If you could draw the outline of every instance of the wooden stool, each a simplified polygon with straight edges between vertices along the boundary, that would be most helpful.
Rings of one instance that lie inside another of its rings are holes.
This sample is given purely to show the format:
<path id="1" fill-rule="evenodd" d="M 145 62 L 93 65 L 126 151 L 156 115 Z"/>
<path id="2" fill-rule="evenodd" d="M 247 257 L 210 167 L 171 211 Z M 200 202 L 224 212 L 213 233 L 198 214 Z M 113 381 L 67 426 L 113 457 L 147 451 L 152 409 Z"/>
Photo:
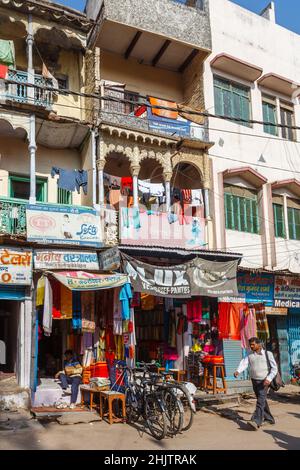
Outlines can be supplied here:
<path id="1" fill-rule="evenodd" d="M 112 424 L 118 422 L 126 422 L 126 413 L 125 398 L 125 394 L 120 393 L 113 391 L 104 391 L 100 392 L 100 415 L 103 420 L 103 416 L 107 416 L 107 413 L 104 414 L 104 408 L 105 400 L 108 404 L 108 418 L 109 424 Z M 113 402 L 116 400 L 120 400 L 122 403 L 122 415 L 123 415 L 121 419 L 116 417 L 113 413 Z"/>
<path id="2" fill-rule="evenodd" d="M 97 408 L 97 406 L 98 405 L 94 404 L 94 396 L 95 394 L 99 394 L 102 393 L 98 390 L 94 388 L 87 386 L 86 387 L 85 385 L 80 387 L 81 397 L 81 404 L 83 407 L 84 403 L 84 394 L 88 392 L 89 396 L 90 406 L 89 404 L 90 411 Z"/>
<path id="3" fill-rule="evenodd" d="M 204 382 L 203 387 L 206 392 L 210 391 L 208 390 L 213 390 L 213 394 L 219 393 L 222 392 L 227 393 L 227 384 L 225 378 L 225 372 L 224 363 L 222 364 L 213 364 L 205 363 L 204 366 Z M 223 386 L 224 387 L 217 387 L 217 372 L 218 368 L 220 369 Z M 212 368 L 213 385 L 210 384 L 210 379 L 209 368 Z"/>
<path id="4" fill-rule="evenodd" d="M 172 374 L 174 374 L 174 377 L 177 382 L 181 382 L 185 380 L 186 372 L 187 371 L 175 369 L 171 369 L 168 371 Z"/>

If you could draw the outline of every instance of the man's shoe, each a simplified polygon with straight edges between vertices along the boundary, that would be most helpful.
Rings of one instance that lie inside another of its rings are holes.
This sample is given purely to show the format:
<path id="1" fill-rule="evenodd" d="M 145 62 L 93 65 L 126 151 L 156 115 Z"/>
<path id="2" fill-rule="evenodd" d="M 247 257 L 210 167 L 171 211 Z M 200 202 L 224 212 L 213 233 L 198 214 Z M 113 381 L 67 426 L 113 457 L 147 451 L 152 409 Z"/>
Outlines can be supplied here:
<path id="1" fill-rule="evenodd" d="M 73 404 L 70 404 L 70 409 L 75 409 L 76 408 L 76 404 L 75 403 L 71 403 Z"/>
<path id="2" fill-rule="evenodd" d="M 268 425 L 272 426 L 276 424 L 275 421 L 266 421 L 268 420 L 264 421 L 263 426 L 267 426 L 265 425 L 269 426 Z"/>
<path id="3" fill-rule="evenodd" d="M 259 425 L 253 420 L 249 420 L 251 421 L 248 421 L 248 425 L 250 425 L 253 429 L 257 430 L 259 429 Z"/>

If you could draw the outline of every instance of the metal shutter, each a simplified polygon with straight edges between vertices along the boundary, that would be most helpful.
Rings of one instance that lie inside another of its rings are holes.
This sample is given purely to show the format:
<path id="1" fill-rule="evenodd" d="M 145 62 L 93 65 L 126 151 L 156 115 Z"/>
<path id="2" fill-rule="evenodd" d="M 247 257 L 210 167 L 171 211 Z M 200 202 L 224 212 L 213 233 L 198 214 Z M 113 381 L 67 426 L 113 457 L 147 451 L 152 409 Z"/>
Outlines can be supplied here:
<path id="1" fill-rule="evenodd" d="M 280 318 L 278 317 L 276 321 L 277 325 L 277 331 L 279 347 L 280 359 L 280 363 L 281 375 L 284 382 L 288 383 L 290 380 L 290 368 L 289 347 L 288 340 L 287 323 L 287 319 L 284 317 Z"/>
<path id="2" fill-rule="evenodd" d="M 288 328 L 289 348 L 291 364 L 292 365 L 296 363 L 296 362 L 300 362 L 300 315 L 289 315 L 288 320 Z"/>
<path id="3" fill-rule="evenodd" d="M 0 299 L 3 300 L 24 300 L 25 296 L 25 287 L 21 286 L 6 286 L 0 285 Z"/>
<path id="4" fill-rule="evenodd" d="M 242 359 L 242 352 L 241 341 L 233 340 L 223 340 L 223 349 L 225 366 L 226 378 L 228 380 L 236 380 L 233 375 Z M 243 375 L 239 375 L 240 380 L 243 380 Z"/>

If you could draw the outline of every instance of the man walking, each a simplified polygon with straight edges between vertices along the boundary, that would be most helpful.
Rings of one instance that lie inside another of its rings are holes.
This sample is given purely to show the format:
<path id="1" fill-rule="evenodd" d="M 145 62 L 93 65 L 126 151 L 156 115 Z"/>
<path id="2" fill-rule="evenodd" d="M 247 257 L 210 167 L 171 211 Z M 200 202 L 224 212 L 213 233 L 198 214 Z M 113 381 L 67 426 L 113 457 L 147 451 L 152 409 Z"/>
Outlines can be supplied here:
<path id="1" fill-rule="evenodd" d="M 264 421 L 265 421 L 271 424 L 275 424 L 275 420 L 271 413 L 267 400 L 267 395 L 270 384 L 277 374 L 278 372 L 278 368 L 276 362 L 272 353 L 263 349 L 262 341 L 255 337 L 249 340 L 251 351 L 249 355 L 241 361 L 237 370 L 234 374 L 235 378 L 249 367 L 250 371 L 250 376 L 253 385 L 253 389 L 257 399 L 256 409 L 251 419 L 248 423 L 255 429 L 258 430 L 262 425 Z M 266 355 L 267 353 L 271 367 L 270 372 L 267 361 Z"/>

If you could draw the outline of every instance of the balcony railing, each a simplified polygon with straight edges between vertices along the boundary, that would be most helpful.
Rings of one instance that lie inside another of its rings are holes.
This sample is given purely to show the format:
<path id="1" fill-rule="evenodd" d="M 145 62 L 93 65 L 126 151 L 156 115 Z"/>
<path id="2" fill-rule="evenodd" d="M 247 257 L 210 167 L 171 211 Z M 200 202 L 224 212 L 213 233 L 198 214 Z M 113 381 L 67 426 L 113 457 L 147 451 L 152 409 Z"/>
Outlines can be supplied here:
<path id="1" fill-rule="evenodd" d="M 32 99 L 30 96 L 30 87 L 26 84 L 29 82 L 28 77 L 28 73 L 21 71 L 9 69 L 8 75 L 8 79 L 17 83 L 8 83 L 6 86 L 5 95 L 5 99 L 23 104 L 30 104 L 47 108 L 51 108 L 53 101 L 53 95 L 51 91 L 40 89 L 42 88 L 34 88 L 34 96 Z M 44 78 L 44 77 L 35 73 L 34 80 L 34 84 L 43 87 L 52 87 L 52 81 Z"/>
<path id="2" fill-rule="evenodd" d="M 208 125 L 208 120 L 205 119 L 204 124 L 200 125 L 180 117 L 177 119 L 168 119 L 163 117 L 159 118 L 152 113 L 151 108 L 143 105 L 146 101 L 145 98 L 136 93 L 128 92 L 123 89 L 110 88 L 104 86 L 102 89 L 102 95 L 106 97 L 111 97 L 111 100 L 103 100 L 100 114 L 101 120 L 114 124 L 127 126 L 143 131 L 148 131 L 178 137 L 182 137 L 199 140 L 205 142 L 209 142 Z"/>
<path id="3" fill-rule="evenodd" d="M 26 202 L 22 201 L 19 201 L 15 199 L 1 198 L 0 201 L 0 235 L 13 235 L 26 236 Z"/>

